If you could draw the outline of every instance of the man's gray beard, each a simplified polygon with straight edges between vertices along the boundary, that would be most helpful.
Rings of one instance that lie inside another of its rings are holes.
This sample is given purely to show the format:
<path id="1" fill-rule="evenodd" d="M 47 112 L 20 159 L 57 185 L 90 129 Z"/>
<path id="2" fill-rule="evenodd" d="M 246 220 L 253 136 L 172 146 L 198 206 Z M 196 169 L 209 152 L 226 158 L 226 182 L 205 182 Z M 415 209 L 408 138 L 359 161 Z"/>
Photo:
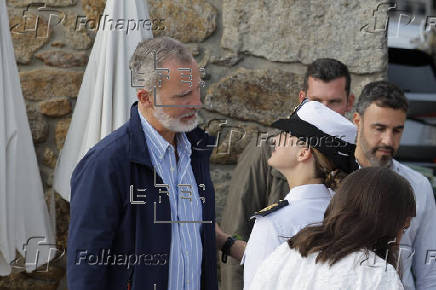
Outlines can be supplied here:
<path id="1" fill-rule="evenodd" d="M 377 159 L 377 158 L 375 154 L 377 153 L 372 151 L 374 150 L 370 148 L 369 147 L 368 143 L 367 143 L 362 131 L 360 132 L 359 133 L 359 145 L 367 160 L 368 160 L 372 167 L 385 167 L 390 168 L 392 165 L 392 157 L 390 157 L 382 158 L 381 160 Z"/>
<path id="2" fill-rule="evenodd" d="M 163 107 L 157 107 L 155 106 L 153 111 L 153 115 L 162 125 L 162 126 L 171 131 L 176 132 L 187 132 L 191 131 L 195 128 L 196 128 L 198 124 L 198 119 L 196 111 L 195 114 L 195 119 L 186 124 L 184 124 L 179 120 L 184 117 L 186 115 L 182 115 L 182 116 L 178 118 L 174 118 L 170 116 L 163 111 Z"/>
<path id="3" fill-rule="evenodd" d="M 371 165 L 371 166 L 375 167 L 379 166 L 380 167 L 385 167 L 390 168 L 392 165 L 392 158 L 390 157 L 383 158 L 380 160 L 376 158 L 375 154 L 374 154 L 370 152 L 365 152 L 365 155 L 366 157 L 369 161 Z"/>

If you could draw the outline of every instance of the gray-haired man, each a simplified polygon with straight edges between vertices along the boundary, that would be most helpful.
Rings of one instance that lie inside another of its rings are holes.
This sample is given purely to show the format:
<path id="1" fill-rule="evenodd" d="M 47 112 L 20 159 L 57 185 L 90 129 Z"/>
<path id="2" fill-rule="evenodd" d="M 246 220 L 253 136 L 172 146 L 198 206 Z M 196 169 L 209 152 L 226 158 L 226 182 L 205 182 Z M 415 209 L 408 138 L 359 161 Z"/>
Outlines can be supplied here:
<path id="1" fill-rule="evenodd" d="M 137 92 L 138 100 L 131 108 L 130 120 L 120 128 L 105 138 L 87 153 L 74 170 L 71 182 L 71 220 L 69 229 L 67 275 L 69 289 L 127 289 L 128 285 L 133 289 L 217 289 L 214 213 L 214 191 L 209 172 L 209 157 L 211 153 L 207 144 L 214 144 L 212 139 L 197 127 L 197 111 L 201 105 L 199 68 L 189 51 L 178 41 L 166 37 L 145 40 L 138 45 L 131 59 L 131 68 L 144 84 Z"/>

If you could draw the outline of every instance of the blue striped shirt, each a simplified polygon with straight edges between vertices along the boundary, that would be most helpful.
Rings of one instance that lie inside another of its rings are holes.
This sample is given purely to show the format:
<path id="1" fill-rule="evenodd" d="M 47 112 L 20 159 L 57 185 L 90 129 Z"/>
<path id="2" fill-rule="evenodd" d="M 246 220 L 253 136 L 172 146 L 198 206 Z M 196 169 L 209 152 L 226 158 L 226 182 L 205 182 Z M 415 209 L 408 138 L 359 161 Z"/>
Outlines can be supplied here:
<path id="1" fill-rule="evenodd" d="M 146 142 L 156 174 L 162 178 L 164 184 L 169 184 L 169 196 L 171 211 L 171 215 L 173 223 L 171 224 L 172 234 L 169 261 L 169 273 L 168 290 L 186 290 L 191 289 L 195 290 L 200 289 L 201 266 L 202 258 L 201 223 L 174 223 L 174 221 L 202 221 L 202 205 L 199 197 L 197 184 L 193 174 L 190 160 L 191 152 L 191 145 L 184 133 L 176 133 L 176 141 L 178 158 L 176 163 L 174 147 L 165 140 L 148 122 L 143 116 L 139 113 L 143 130 L 146 137 Z"/>

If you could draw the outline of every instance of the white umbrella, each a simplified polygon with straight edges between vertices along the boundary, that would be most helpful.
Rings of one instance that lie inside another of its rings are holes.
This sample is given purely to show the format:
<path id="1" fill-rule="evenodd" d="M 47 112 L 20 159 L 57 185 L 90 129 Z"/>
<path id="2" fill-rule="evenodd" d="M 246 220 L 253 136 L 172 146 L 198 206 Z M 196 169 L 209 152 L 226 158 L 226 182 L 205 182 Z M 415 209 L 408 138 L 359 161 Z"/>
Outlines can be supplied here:
<path id="1" fill-rule="evenodd" d="M 0 0 L 0 276 L 11 274 L 11 263 L 16 259 L 16 249 L 22 255 L 26 257 L 26 271 L 31 271 L 41 264 L 47 263 L 50 256 L 50 247 L 54 247 L 54 230 L 50 222 L 46 203 L 45 203 L 42 183 L 39 171 L 31 133 L 26 113 L 26 108 L 21 89 L 11 36 L 9 30 L 9 20 L 5 0 Z M 40 258 L 33 264 L 38 254 Z M 52 256 L 57 253 L 51 251 Z"/>
<path id="2" fill-rule="evenodd" d="M 103 138 L 128 120 L 130 105 L 136 100 L 136 89 L 131 86 L 131 76 L 128 64 L 130 58 L 139 42 L 147 38 L 152 38 L 151 28 L 147 7 L 143 0 L 108 0 L 105 9 L 85 73 L 73 114 L 72 121 L 67 134 L 65 143 L 58 160 L 54 175 L 53 187 L 65 199 L 69 201 L 71 192 L 70 181 L 73 169 L 90 148 Z M 84 21 L 77 25 L 86 25 Z"/>

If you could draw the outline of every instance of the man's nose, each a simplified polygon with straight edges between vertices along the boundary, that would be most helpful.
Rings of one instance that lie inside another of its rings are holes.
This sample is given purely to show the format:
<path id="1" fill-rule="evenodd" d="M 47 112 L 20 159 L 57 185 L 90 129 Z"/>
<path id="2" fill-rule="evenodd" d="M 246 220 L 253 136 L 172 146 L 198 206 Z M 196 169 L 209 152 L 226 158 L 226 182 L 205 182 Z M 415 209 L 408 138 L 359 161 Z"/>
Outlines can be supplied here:
<path id="1" fill-rule="evenodd" d="M 193 107 L 201 107 L 203 105 L 201 99 L 200 90 L 197 91 L 197 90 L 192 93 L 192 98 L 190 99 L 190 103 L 189 105 Z"/>
<path id="2" fill-rule="evenodd" d="M 393 141 L 394 139 L 393 132 L 392 132 L 388 130 L 384 133 L 382 140 L 382 143 L 387 146 L 393 147 Z"/>

